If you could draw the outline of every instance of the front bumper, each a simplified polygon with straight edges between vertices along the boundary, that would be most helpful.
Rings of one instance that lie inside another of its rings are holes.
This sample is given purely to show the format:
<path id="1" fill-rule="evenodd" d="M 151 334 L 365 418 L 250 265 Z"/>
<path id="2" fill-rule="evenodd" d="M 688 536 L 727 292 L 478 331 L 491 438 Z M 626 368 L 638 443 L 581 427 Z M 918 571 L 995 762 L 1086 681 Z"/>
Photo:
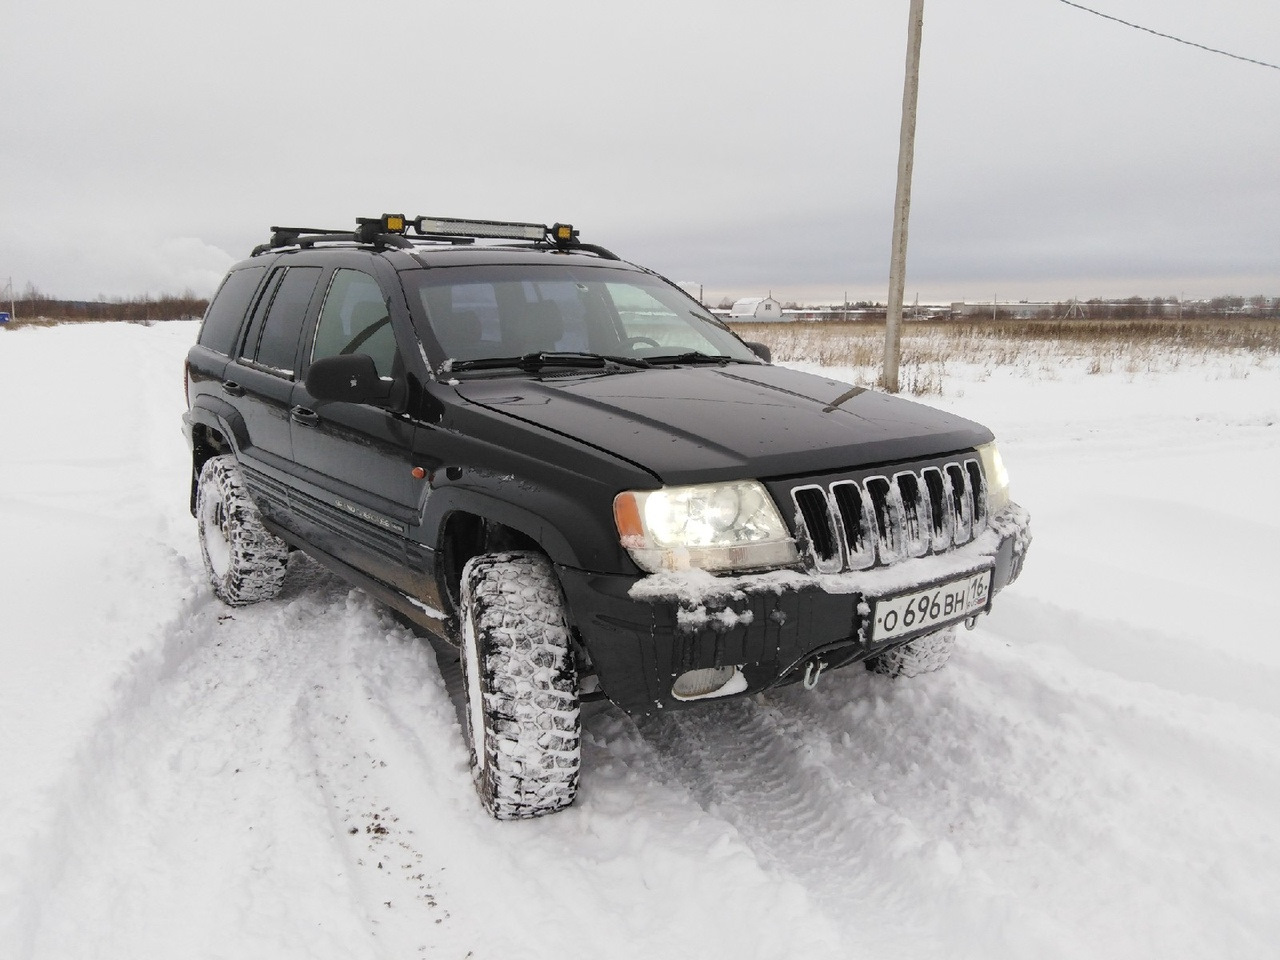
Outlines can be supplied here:
<path id="1" fill-rule="evenodd" d="M 831 668 L 855 663 L 913 639 L 914 633 L 883 643 L 871 643 L 870 602 L 990 568 L 992 597 L 1019 576 L 1031 540 L 1028 512 L 1014 503 L 993 516 L 986 530 L 970 543 L 942 554 L 903 561 L 892 566 L 862 572 L 825 575 L 786 571 L 718 578 L 700 571 L 633 577 L 595 574 L 567 567 L 557 567 L 571 615 L 606 696 L 629 713 L 640 715 L 688 705 L 672 696 L 672 684 L 681 673 L 700 668 L 739 666 L 747 685 L 739 693 L 751 693 L 802 679 L 806 663 L 818 655 Z"/>

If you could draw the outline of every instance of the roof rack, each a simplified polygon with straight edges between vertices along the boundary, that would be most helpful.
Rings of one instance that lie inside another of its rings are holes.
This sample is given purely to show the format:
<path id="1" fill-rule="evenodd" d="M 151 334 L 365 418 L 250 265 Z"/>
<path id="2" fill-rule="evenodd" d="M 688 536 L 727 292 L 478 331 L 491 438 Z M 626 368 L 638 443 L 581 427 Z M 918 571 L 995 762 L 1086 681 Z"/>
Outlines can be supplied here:
<path id="1" fill-rule="evenodd" d="M 618 260 L 617 255 L 602 247 L 580 242 L 579 231 L 568 224 L 544 224 L 423 216 L 410 219 L 401 214 L 385 214 L 379 218 L 357 218 L 357 229 L 352 231 L 299 227 L 271 227 L 272 234 L 269 242 L 254 247 L 252 257 L 287 247 L 309 248 L 319 243 L 353 243 L 383 249 L 391 247 L 412 249 L 416 244 L 445 243 L 453 245 L 474 243 L 477 239 L 527 241 L 531 247 L 590 252 L 607 259 Z"/>

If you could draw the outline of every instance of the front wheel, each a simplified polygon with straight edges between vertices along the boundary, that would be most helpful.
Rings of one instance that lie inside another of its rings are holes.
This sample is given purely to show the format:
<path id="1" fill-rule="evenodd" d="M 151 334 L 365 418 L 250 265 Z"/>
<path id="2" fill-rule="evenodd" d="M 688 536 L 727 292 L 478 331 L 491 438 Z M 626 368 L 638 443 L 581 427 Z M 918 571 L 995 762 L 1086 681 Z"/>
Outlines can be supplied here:
<path id="1" fill-rule="evenodd" d="M 940 669 L 950 659 L 956 640 L 956 628 L 953 626 L 915 639 L 864 661 L 868 670 L 891 677 L 913 677 Z"/>
<path id="2" fill-rule="evenodd" d="M 467 729 L 473 775 L 483 807 L 499 820 L 533 818 L 570 806 L 577 794 L 580 762 L 580 713 L 576 673 L 563 595 L 549 561 L 534 553 L 496 553 L 473 557 L 463 568 L 461 593 L 462 661 L 465 679 Z"/>
<path id="3" fill-rule="evenodd" d="M 218 455 L 205 462 L 198 479 L 196 515 L 203 562 L 215 594 L 228 605 L 241 606 L 273 598 L 278 594 L 284 581 L 289 549 L 284 542 L 267 531 L 244 485 L 238 464 L 232 455 Z"/>

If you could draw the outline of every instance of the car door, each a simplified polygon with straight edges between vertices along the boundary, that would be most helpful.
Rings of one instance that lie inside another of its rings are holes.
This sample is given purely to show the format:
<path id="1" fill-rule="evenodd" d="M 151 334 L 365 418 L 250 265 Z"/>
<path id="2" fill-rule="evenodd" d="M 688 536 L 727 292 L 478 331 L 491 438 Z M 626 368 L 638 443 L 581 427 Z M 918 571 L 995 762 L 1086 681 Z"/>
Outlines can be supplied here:
<path id="1" fill-rule="evenodd" d="M 234 400 L 244 419 L 248 442 L 239 452 L 244 475 L 267 514 L 283 522 L 290 507 L 282 482 L 288 478 L 293 457 L 290 416 L 292 394 L 297 373 L 301 335 L 312 299 L 316 294 L 322 270 L 319 266 L 282 265 L 274 267 L 260 291 L 235 359 L 224 369 L 222 389 Z"/>
<path id="2" fill-rule="evenodd" d="M 418 517 L 426 480 L 414 477 L 412 451 L 416 424 L 410 417 L 368 404 L 316 401 L 300 378 L 292 391 L 292 435 L 297 478 L 311 526 L 308 535 L 323 550 L 409 593 L 422 586 L 406 569 L 406 536 Z M 348 266 L 339 266 L 328 275 L 322 306 L 304 358 L 304 367 L 323 357 L 360 353 L 371 355 L 381 377 L 388 379 L 404 375 L 391 314 L 394 309 L 404 312 L 394 272 L 368 257 L 353 254 Z"/>

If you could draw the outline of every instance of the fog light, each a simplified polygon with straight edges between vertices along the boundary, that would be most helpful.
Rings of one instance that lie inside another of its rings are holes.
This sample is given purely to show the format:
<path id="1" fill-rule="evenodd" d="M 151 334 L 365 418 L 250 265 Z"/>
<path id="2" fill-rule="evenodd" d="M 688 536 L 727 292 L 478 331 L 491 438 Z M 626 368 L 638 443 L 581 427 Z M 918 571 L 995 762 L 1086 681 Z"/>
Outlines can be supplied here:
<path id="1" fill-rule="evenodd" d="M 672 694 L 675 699 L 685 701 L 727 696 L 745 691 L 748 686 L 745 676 L 737 665 L 728 667 L 696 669 L 681 674 L 673 685 Z"/>

